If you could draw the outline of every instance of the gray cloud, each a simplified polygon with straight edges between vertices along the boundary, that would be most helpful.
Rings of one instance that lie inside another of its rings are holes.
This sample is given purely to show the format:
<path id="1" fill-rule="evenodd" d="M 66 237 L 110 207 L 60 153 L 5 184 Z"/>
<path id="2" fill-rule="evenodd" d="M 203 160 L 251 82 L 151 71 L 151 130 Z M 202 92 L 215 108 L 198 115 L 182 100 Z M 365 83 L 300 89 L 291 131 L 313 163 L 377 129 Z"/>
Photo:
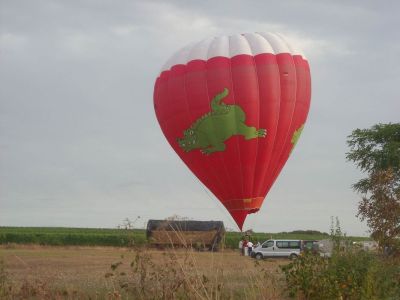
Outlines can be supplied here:
<path id="1" fill-rule="evenodd" d="M 351 234 L 365 234 L 366 227 L 355 218 L 358 196 L 351 191 L 350 185 L 362 176 L 350 163 L 345 163 L 346 137 L 356 127 L 368 127 L 379 122 L 398 122 L 400 66 L 398 62 L 400 43 L 397 30 L 400 26 L 397 14 L 400 5 L 395 1 L 386 1 L 385 5 L 372 1 L 285 1 L 269 3 L 254 1 L 205 1 L 199 2 L 173 1 L 43 1 L 1 1 L 0 9 L 0 225 L 44 225 L 114 227 L 125 217 L 162 218 L 175 214 L 197 219 L 223 219 L 229 227 L 235 228 L 228 214 L 214 197 L 210 195 L 173 152 L 162 135 L 153 112 L 152 96 L 154 81 L 161 67 L 172 53 L 186 44 L 213 35 L 259 31 L 279 31 L 300 44 L 310 61 L 313 79 L 312 105 L 307 125 L 295 151 L 268 196 L 259 214 L 249 216 L 245 226 L 264 231 L 274 231 L 312 228 L 329 231 L 330 216 L 339 216 L 344 229 Z"/>

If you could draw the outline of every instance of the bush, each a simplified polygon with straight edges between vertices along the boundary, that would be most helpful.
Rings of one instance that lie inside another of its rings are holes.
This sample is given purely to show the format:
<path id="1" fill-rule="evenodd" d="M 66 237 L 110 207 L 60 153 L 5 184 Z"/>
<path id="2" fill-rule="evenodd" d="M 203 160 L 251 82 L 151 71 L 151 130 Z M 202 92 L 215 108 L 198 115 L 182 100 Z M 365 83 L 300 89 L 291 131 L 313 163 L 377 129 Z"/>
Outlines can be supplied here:
<path id="1" fill-rule="evenodd" d="M 342 232 L 338 218 L 335 223 L 332 217 L 330 238 L 333 242 L 332 257 L 328 258 L 306 251 L 299 258 L 287 265 L 281 267 L 285 275 L 287 285 L 290 296 L 296 296 L 309 299 L 399 299 L 400 291 L 400 261 L 393 258 L 381 257 L 374 253 L 366 252 L 357 248 L 352 247 L 350 242 Z"/>
<path id="2" fill-rule="evenodd" d="M 309 253 L 305 253 L 296 260 L 285 266 L 281 267 L 285 275 L 290 296 L 298 296 L 308 299 L 396 299 L 400 293 L 400 265 L 398 261 L 391 260 L 389 261 L 383 258 L 367 252 L 350 250 L 334 254 L 332 258 L 325 258 Z"/>

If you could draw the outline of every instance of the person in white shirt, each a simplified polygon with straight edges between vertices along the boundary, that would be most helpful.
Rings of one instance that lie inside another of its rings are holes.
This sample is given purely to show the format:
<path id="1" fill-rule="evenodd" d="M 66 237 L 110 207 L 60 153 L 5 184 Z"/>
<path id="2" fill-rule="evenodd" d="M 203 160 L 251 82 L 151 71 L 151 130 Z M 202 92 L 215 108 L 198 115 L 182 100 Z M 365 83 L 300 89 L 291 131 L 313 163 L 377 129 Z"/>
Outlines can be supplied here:
<path id="1" fill-rule="evenodd" d="M 239 243 L 238 247 L 241 254 L 242 256 L 243 254 L 243 242 L 242 238 L 239 242 Z"/>
<path id="2" fill-rule="evenodd" d="M 248 250 L 248 255 L 251 256 L 251 254 L 253 247 L 253 243 L 250 241 L 249 240 L 247 244 Z"/>

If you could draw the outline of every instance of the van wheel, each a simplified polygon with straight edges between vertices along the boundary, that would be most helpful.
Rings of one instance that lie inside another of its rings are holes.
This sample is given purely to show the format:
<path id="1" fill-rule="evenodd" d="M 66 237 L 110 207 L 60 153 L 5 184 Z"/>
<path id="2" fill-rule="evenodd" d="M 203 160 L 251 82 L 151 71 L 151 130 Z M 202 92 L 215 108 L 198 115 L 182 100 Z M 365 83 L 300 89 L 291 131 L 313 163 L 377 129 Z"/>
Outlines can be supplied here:
<path id="1" fill-rule="evenodd" d="M 288 257 L 292 260 L 293 260 L 297 258 L 299 256 L 293 253 Z"/>
<path id="2" fill-rule="evenodd" d="M 255 256 L 256 259 L 259 260 L 263 259 L 263 255 L 261 253 L 257 253 Z"/>

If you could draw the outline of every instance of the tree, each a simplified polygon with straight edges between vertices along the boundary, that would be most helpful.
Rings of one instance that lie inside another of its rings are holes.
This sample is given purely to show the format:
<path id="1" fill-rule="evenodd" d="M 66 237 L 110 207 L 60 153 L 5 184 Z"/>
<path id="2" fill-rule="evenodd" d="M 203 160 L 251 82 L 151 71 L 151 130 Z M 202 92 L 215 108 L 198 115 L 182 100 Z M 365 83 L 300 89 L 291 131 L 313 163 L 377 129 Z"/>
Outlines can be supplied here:
<path id="1" fill-rule="evenodd" d="M 400 202 L 399 191 L 398 187 L 396 195 L 396 181 L 394 178 L 394 173 L 390 170 L 386 170 L 373 173 L 370 180 L 371 186 L 369 197 L 365 195 L 359 203 L 359 210 L 358 214 L 362 220 L 366 220 L 368 225 L 372 230 L 372 236 L 375 240 L 379 241 L 381 245 L 396 246 L 396 237 L 400 237 Z"/>
<path id="2" fill-rule="evenodd" d="M 347 154 L 347 160 L 354 162 L 359 169 L 369 175 L 353 185 L 353 189 L 362 194 L 362 199 L 359 203 L 358 212 L 357 216 L 362 220 L 366 220 L 373 237 L 383 246 L 394 246 L 398 243 L 400 235 L 400 123 L 379 124 L 375 125 L 369 129 L 355 129 L 346 141 L 351 150 Z"/>

